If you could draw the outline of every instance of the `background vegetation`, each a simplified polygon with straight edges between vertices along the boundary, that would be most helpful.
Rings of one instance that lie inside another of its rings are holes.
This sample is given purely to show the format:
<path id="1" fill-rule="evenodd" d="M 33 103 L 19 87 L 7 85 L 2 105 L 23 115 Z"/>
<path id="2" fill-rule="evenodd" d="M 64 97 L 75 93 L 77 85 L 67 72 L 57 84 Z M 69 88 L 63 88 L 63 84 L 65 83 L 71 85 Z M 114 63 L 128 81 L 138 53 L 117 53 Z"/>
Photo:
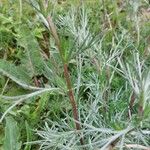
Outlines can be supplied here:
<path id="1" fill-rule="evenodd" d="M 0 0 L 0 150 L 38 150 L 36 149 L 48 150 L 112 150 L 133 149 L 150 150 L 150 62 L 150 2 L 146 0 L 43 0 Z"/>

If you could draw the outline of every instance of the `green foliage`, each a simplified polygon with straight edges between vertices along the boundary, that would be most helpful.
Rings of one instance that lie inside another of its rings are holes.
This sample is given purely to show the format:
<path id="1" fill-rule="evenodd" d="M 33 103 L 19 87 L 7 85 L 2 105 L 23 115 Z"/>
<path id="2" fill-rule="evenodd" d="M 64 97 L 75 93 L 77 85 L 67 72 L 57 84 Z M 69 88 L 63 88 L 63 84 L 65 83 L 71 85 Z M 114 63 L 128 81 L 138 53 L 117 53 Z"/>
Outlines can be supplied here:
<path id="1" fill-rule="evenodd" d="M 27 122 L 26 120 L 25 124 L 27 136 L 27 138 L 26 142 L 30 142 L 30 141 L 32 138 L 32 132 L 30 127 L 28 123 Z M 23 149 L 26 150 L 31 150 L 31 145 L 30 144 L 26 144 L 25 148 Z"/>
<path id="2" fill-rule="evenodd" d="M 25 50 L 23 56 L 23 58 L 21 58 L 21 65 L 23 69 L 24 67 L 30 77 L 32 78 L 32 77 L 37 75 L 41 75 L 44 69 L 44 63 L 41 55 L 41 51 L 37 41 L 34 36 L 32 32 L 31 32 L 27 26 L 21 26 L 19 31 L 18 33 L 19 37 L 18 40 L 18 45 L 24 48 Z"/>
<path id="3" fill-rule="evenodd" d="M 20 137 L 20 132 L 16 121 L 11 117 L 6 117 L 6 124 L 5 131 L 4 146 L 4 150 L 20 150 L 21 146 L 21 143 L 19 139 Z"/>
<path id="4" fill-rule="evenodd" d="M 23 68 L 19 66 L 15 66 L 14 64 L 9 62 L 5 60 L 2 60 L 1 58 L 0 63 L 0 72 L 4 75 L 12 79 L 13 80 L 15 80 L 19 82 L 19 81 L 21 82 L 23 81 L 25 83 L 29 83 L 30 79 L 28 74 L 27 73 Z"/>
<path id="5" fill-rule="evenodd" d="M 133 146 L 137 145 L 149 148 L 150 142 L 150 130 L 149 126 L 150 122 L 150 75 L 149 70 L 150 64 L 149 60 L 150 56 L 150 41 L 149 2 L 145 0 L 130 1 L 120 0 L 92 0 L 86 1 L 74 0 L 61 0 L 55 1 L 49 0 L 48 2 L 41 0 L 21 0 L 9 1 L 1 0 L 0 3 L 0 103 L 0 149 L 9 150 L 35 150 L 39 149 L 44 150 L 54 149 L 67 150 L 80 150 L 84 149 L 80 139 L 83 137 L 85 149 L 94 150 L 99 149 L 103 150 L 110 149 L 127 149 L 127 146 Z M 79 115 L 79 120 L 81 127 L 80 131 L 76 132 L 74 128 L 74 122 L 71 104 L 69 101 L 68 90 L 65 78 L 64 69 L 64 63 L 68 65 L 68 70 L 73 91 Z M 50 15 L 56 27 L 60 43 L 59 47 L 54 36 L 50 30 L 48 19 L 49 14 Z"/>

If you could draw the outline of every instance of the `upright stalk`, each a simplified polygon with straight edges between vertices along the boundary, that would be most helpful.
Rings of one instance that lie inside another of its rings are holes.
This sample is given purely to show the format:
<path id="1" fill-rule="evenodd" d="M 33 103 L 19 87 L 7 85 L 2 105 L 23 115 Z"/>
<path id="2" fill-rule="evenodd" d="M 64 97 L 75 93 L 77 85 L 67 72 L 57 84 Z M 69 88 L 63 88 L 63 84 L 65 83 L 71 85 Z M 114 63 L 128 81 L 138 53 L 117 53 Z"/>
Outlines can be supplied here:
<path id="1" fill-rule="evenodd" d="M 144 101 L 144 91 L 142 90 L 140 95 L 139 104 L 139 110 L 138 111 L 140 119 L 142 119 L 144 111 L 143 107 Z"/>
<path id="2" fill-rule="evenodd" d="M 63 64 L 64 74 L 64 76 L 65 78 L 68 91 L 68 95 L 70 100 L 71 106 L 72 104 L 72 109 L 73 117 L 75 121 L 74 124 L 75 122 L 75 126 L 76 130 L 80 130 L 79 118 L 77 106 L 75 99 L 73 90 L 72 88 L 70 76 L 68 68 L 68 64 L 65 60 L 63 56 L 63 52 L 62 51 L 60 42 L 55 26 L 50 16 L 48 16 L 47 19 L 49 26 L 49 30 L 50 28 L 51 33 L 53 36 L 55 40 L 56 45 L 59 51 L 60 56 Z M 80 138 L 80 142 L 82 146 L 84 144 L 83 139 L 84 138 Z"/>
<path id="3" fill-rule="evenodd" d="M 64 75 L 65 77 L 68 90 L 68 94 L 70 99 L 70 102 L 72 106 L 72 108 L 74 119 L 78 121 L 79 120 L 78 115 L 77 106 L 75 101 L 74 94 L 72 89 L 70 77 L 68 69 L 68 65 L 66 64 L 64 64 L 63 68 L 64 66 Z M 76 128 L 78 130 L 80 130 L 80 126 L 79 123 L 75 122 Z"/>

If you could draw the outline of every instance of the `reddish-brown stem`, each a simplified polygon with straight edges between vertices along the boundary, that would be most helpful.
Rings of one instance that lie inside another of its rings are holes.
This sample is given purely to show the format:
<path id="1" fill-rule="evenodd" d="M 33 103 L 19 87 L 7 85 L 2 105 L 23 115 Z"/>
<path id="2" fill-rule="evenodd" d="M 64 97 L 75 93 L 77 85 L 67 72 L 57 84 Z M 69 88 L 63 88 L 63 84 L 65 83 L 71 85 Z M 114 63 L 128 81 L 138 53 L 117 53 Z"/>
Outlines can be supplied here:
<path id="1" fill-rule="evenodd" d="M 77 130 L 80 130 L 80 124 L 77 122 L 79 122 L 79 118 L 78 113 L 76 102 L 74 96 L 73 90 L 72 89 L 70 77 L 68 69 L 68 66 L 65 62 L 64 67 L 64 75 L 65 77 L 68 90 L 68 93 L 71 105 L 72 105 L 73 116 L 75 120 L 75 125 Z M 84 144 L 83 139 L 82 137 L 80 140 L 81 145 L 83 145 Z"/>
<path id="2" fill-rule="evenodd" d="M 68 90 L 68 95 L 70 100 L 71 106 L 72 104 L 72 109 L 73 117 L 75 121 L 75 124 L 76 130 L 80 130 L 79 118 L 78 113 L 76 102 L 74 96 L 73 90 L 72 88 L 70 76 L 68 68 L 68 65 L 65 60 L 63 56 L 63 52 L 62 51 L 60 42 L 59 37 L 56 30 L 55 26 L 50 16 L 48 16 L 47 19 L 49 26 L 49 30 L 50 28 L 53 38 L 54 36 L 55 42 L 59 51 L 60 56 L 63 64 L 64 74 L 64 75 L 66 82 Z M 80 141 L 81 145 L 84 145 L 83 139 L 81 136 Z"/>
<path id="3" fill-rule="evenodd" d="M 77 121 L 79 120 L 78 115 L 77 106 L 75 100 L 74 95 L 71 84 L 70 77 L 68 69 L 68 65 L 66 64 L 64 64 L 64 74 L 66 81 L 68 90 L 68 94 L 70 99 L 70 102 L 72 106 L 74 119 Z M 76 129 L 79 130 L 80 130 L 80 126 L 79 123 L 75 122 L 76 126 Z"/>
<path id="4" fill-rule="evenodd" d="M 138 112 L 140 117 L 144 116 L 143 115 L 144 109 L 143 111 L 143 106 L 140 105 L 139 108 L 139 112 Z"/>
<path id="5" fill-rule="evenodd" d="M 144 91 L 141 91 L 140 97 L 139 100 L 139 107 L 138 111 L 140 119 L 142 119 L 144 111 L 143 103 L 144 99 Z"/>
<path id="6" fill-rule="evenodd" d="M 40 87 L 40 84 L 36 76 L 33 77 L 33 78 L 35 86 L 38 87 Z"/>

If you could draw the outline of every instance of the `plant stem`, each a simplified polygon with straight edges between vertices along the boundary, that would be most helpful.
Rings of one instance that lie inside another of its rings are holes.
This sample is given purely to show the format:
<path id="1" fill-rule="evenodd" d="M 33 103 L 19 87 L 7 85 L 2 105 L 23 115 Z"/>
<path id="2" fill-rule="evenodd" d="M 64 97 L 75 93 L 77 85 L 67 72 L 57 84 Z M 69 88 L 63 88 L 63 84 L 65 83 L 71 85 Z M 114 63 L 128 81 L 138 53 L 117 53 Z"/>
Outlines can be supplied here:
<path id="1" fill-rule="evenodd" d="M 141 93 L 139 103 L 139 107 L 138 111 L 140 119 L 142 119 L 144 110 L 143 110 L 144 96 L 144 92 L 142 90 Z"/>
<path id="2" fill-rule="evenodd" d="M 68 94 L 72 108 L 73 117 L 75 121 L 74 120 L 76 130 L 80 130 L 79 117 L 78 113 L 77 106 L 74 96 L 73 90 L 72 88 L 70 76 L 68 68 L 68 64 L 65 60 L 63 56 L 63 51 L 62 51 L 60 42 L 59 37 L 56 30 L 55 26 L 50 16 L 48 16 L 47 19 L 51 33 L 55 40 L 56 45 L 59 51 L 60 56 L 63 64 L 64 74 L 65 79 L 66 81 L 68 92 Z M 81 136 L 80 141 L 81 145 L 84 145 L 83 139 Z"/>
<path id="3" fill-rule="evenodd" d="M 68 69 L 68 65 L 66 64 L 64 64 L 64 75 L 65 77 L 68 90 L 68 94 L 70 99 L 70 103 L 71 103 L 73 109 L 73 113 L 74 119 L 78 121 L 79 120 L 78 117 L 77 107 L 74 96 L 73 90 L 72 90 L 70 77 Z M 80 130 L 80 126 L 79 123 L 76 122 L 75 125 L 76 123 L 76 129 L 79 130 Z"/>
<path id="4" fill-rule="evenodd" d="M 68 69 L 68 65 L 66 64 L 64 64 L 64 75 L 65 77 L 68 90 L 68 93 L 71 105 L 72 105 L 72 109 L 74 120 L 75 118 L 75 125 L 77 130 L 80 130 L 80 124 L 77 122 L 76 121 L 79 121 L 78 110 L 77 109 L 77 105 L 75 100 L 74 95 L 71 84 L 71 81 Z M 81 138 L 80 141 L 81 145 L 84 145 L 83 138 Z"/>

